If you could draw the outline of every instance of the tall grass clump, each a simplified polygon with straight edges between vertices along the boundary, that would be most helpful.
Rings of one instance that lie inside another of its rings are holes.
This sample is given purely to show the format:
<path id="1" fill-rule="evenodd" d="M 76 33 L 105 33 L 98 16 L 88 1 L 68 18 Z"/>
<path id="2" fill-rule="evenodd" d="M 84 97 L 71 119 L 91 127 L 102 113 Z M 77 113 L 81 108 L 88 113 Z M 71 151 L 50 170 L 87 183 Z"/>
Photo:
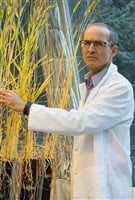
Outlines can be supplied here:
<path id="1" fill-rule="evenodd" d="M 75 75 L 76 57 L 78 51 L 80 36 L 77 31 L 73 32 L 77 42 L 72 53 L 70 50 L 66 36 L 62 32 L 58 8 L 55 1 L 35 1 L 31 3 L 31 1 L 10 1 L 3 0 L 0 5 L 0 21 L 1 25 L 0 30 L 0 81 L 1 87 L 9 89 L 21 96 L 24 100 L 42 104 L 48 106 L 69 109 L 73 106 L 73 97 L 71 91 L 71 86 L 75 93 L 79 96 L 73 84 L 72 80 Z M 43 183 L 48 176 L 47 171 L 50 168 L 52 172 L 51 177 L 53 195 L 53 199 L 58 199 L 56 180 L 58 178 L 68 178 L 70 182 L 70 174 L 71 156 L 73 137 L 59 136 L 55 133 L 41 133 L 33 132 L 27 129 L 27 119 L 21 114 L 1 106 L 0 111 L 0 182 L 0 198 L 18 199 L 27 195 L 29 196 L 29 199 L 40 199 L 43 195 Z M 87 17 L 91 11 L 96 5 L 96 1 L 92 1 L 86 11 L 81 24 L 82 29 L 86 21 Z M 72 12 L 75 12 L 80 3 L 78 3 Z"/>

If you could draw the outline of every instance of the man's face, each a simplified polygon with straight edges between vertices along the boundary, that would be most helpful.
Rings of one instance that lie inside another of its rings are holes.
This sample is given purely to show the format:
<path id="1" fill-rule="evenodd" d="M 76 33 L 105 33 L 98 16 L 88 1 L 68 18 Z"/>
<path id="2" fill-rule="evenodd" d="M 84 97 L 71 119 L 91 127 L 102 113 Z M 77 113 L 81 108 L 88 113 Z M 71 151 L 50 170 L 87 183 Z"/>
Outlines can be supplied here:
<path id="1" fill-rule="evenodd" d="M 83 39 L 84 43 L 82 46 L 82 52 L 84 61 L 88 67 L 90 67 L 92 75 L 96 74 L 97 73 L 103 69 L 106 65 L 111 63 L 112 61 L 113 56 L 115 56 L 117 52 L 117 46 L 110 47 L 109 42 L 110 34 L 109 30 L 103 27 L 93 26 L 90 27 L 85 30 Z M 89 42 L 86 41 L 91 41 L 91 45 Z M 101 40 L 101 45 L 100 43 Z"/>

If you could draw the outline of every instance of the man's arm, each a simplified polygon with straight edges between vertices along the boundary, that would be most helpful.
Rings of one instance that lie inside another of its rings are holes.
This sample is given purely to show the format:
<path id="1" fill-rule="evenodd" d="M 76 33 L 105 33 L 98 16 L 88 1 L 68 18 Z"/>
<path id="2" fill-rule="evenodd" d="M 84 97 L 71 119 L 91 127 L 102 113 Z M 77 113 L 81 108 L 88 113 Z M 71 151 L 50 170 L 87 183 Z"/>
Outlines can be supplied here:
<path id="1" fill-rule="evenodd" d="M 44 132 L 56 132 L 60 134 L 70 135 L 72 136 L 86 134 L 96 134 L 115 126 L 120 123 L 122 123 L 133 118 L 133 96 L 132 89 L 124 86 L 112 86 L 109 90 L 92 100 L 82 108 L 78 110 L 73 109 L 69 111 L 63 109 L 55 108 L 48 108 L 44 106 L 33 104 L 30 110 L 29 118 L 28 123 L 28 128 L 34 130 Z"/>
<path id="2" fill-rule="evenodd" d="M 56 132 L 60 134 L 71 135 L 94 134 L 98 133 L 125 121 L 130 120 L 133 116 L 133 106 L 134 108 L 133 100 L 133 96 L 132 89 L 127 86 L 119 86 L 115 85 L 107 89 L 109 90 L 87 103 L 84 107 L 78 110 L 73 109 L 69 111 L 63 109 L 55 108 L 48 108 L 44 106 L 34 104 L 31 106 L 28 121 L 28 128 L 32 130 L 46 132 Z M 12 109 L 23 113 L 26 102 L 19 97 L 15 94 L 8 90 L 8 91 L 4 90 L 0 90 L 0 103 L 6 105 Z"/>

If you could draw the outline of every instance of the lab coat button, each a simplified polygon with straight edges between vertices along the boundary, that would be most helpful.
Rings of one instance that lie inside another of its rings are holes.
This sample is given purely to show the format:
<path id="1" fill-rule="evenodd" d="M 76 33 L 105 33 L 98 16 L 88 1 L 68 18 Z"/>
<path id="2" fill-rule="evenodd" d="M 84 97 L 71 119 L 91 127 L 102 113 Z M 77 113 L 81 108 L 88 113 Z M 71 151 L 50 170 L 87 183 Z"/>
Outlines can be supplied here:
<path id="1" fill-rule="evenodd" d="M 76 148 L 75 150 L 77 153 L 78 149 L 78 148 Z"/>
<path id="2" fill-rule="evenodd" d="M 74 172 L 74 175 L 77 175 L 77 172 Z"/>

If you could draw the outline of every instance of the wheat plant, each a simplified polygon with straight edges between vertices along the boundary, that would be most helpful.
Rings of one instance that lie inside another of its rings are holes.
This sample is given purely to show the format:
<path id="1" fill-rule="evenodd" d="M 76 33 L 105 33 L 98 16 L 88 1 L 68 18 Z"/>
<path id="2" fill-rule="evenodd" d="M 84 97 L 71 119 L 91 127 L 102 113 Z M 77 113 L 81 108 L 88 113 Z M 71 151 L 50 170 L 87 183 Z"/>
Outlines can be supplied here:
<path id="1" fill-rule="evenodd" d="M 75 76 L 75 68 L 77 67 L 76 58 L 79 46 L 80 35 L 80 31 L 75 30 L 73 36 L 76 37 L 76 43 L 72 52 L 67 40 L 67 36 L 62 33 L 58 7 L 56 1 L 40 1 L 36 0 L 31 3 L 28 1 L 10 1 L 2 0 L 0 6 L 0 20 L 1 24 L 0 31 L 0 86 L 11 90 L 21 96 L 24 100 L 42 104 L 46 106 L 70 109 L 73 107 L 73 102 L 78 95 L 78 90 L 74 87 L 73 80 Z M 66 178 L 70 181 L 71 154 L 73 141 L 73 137 L 59 136 L 55 133 L 38 133 L 27 130 L 27 119 L 21 114 L 1 106 L 0 109 L 0 198 L 19 199 L 29 193 L 29 199 L 41 199 L 43 195 L 42 192 L 44 178 L 48 177 L 47 170 L 49 166 L 51 169 L 51 189 L 53 199 L 58 199 L 56 178 Z M 85 26 L 88 16 L 92 9 L 97 5 L 98 1 L 91 1 L 91 2 L 85 13 L 80 26 L 81 30 Z M 82 1 L 78 1 L 72 13 L 74 14 Z M 32 163 L 36 162 L 36 170 L 33 172 Z M 8 167 L 12 173 L 7 172 Z"/>

